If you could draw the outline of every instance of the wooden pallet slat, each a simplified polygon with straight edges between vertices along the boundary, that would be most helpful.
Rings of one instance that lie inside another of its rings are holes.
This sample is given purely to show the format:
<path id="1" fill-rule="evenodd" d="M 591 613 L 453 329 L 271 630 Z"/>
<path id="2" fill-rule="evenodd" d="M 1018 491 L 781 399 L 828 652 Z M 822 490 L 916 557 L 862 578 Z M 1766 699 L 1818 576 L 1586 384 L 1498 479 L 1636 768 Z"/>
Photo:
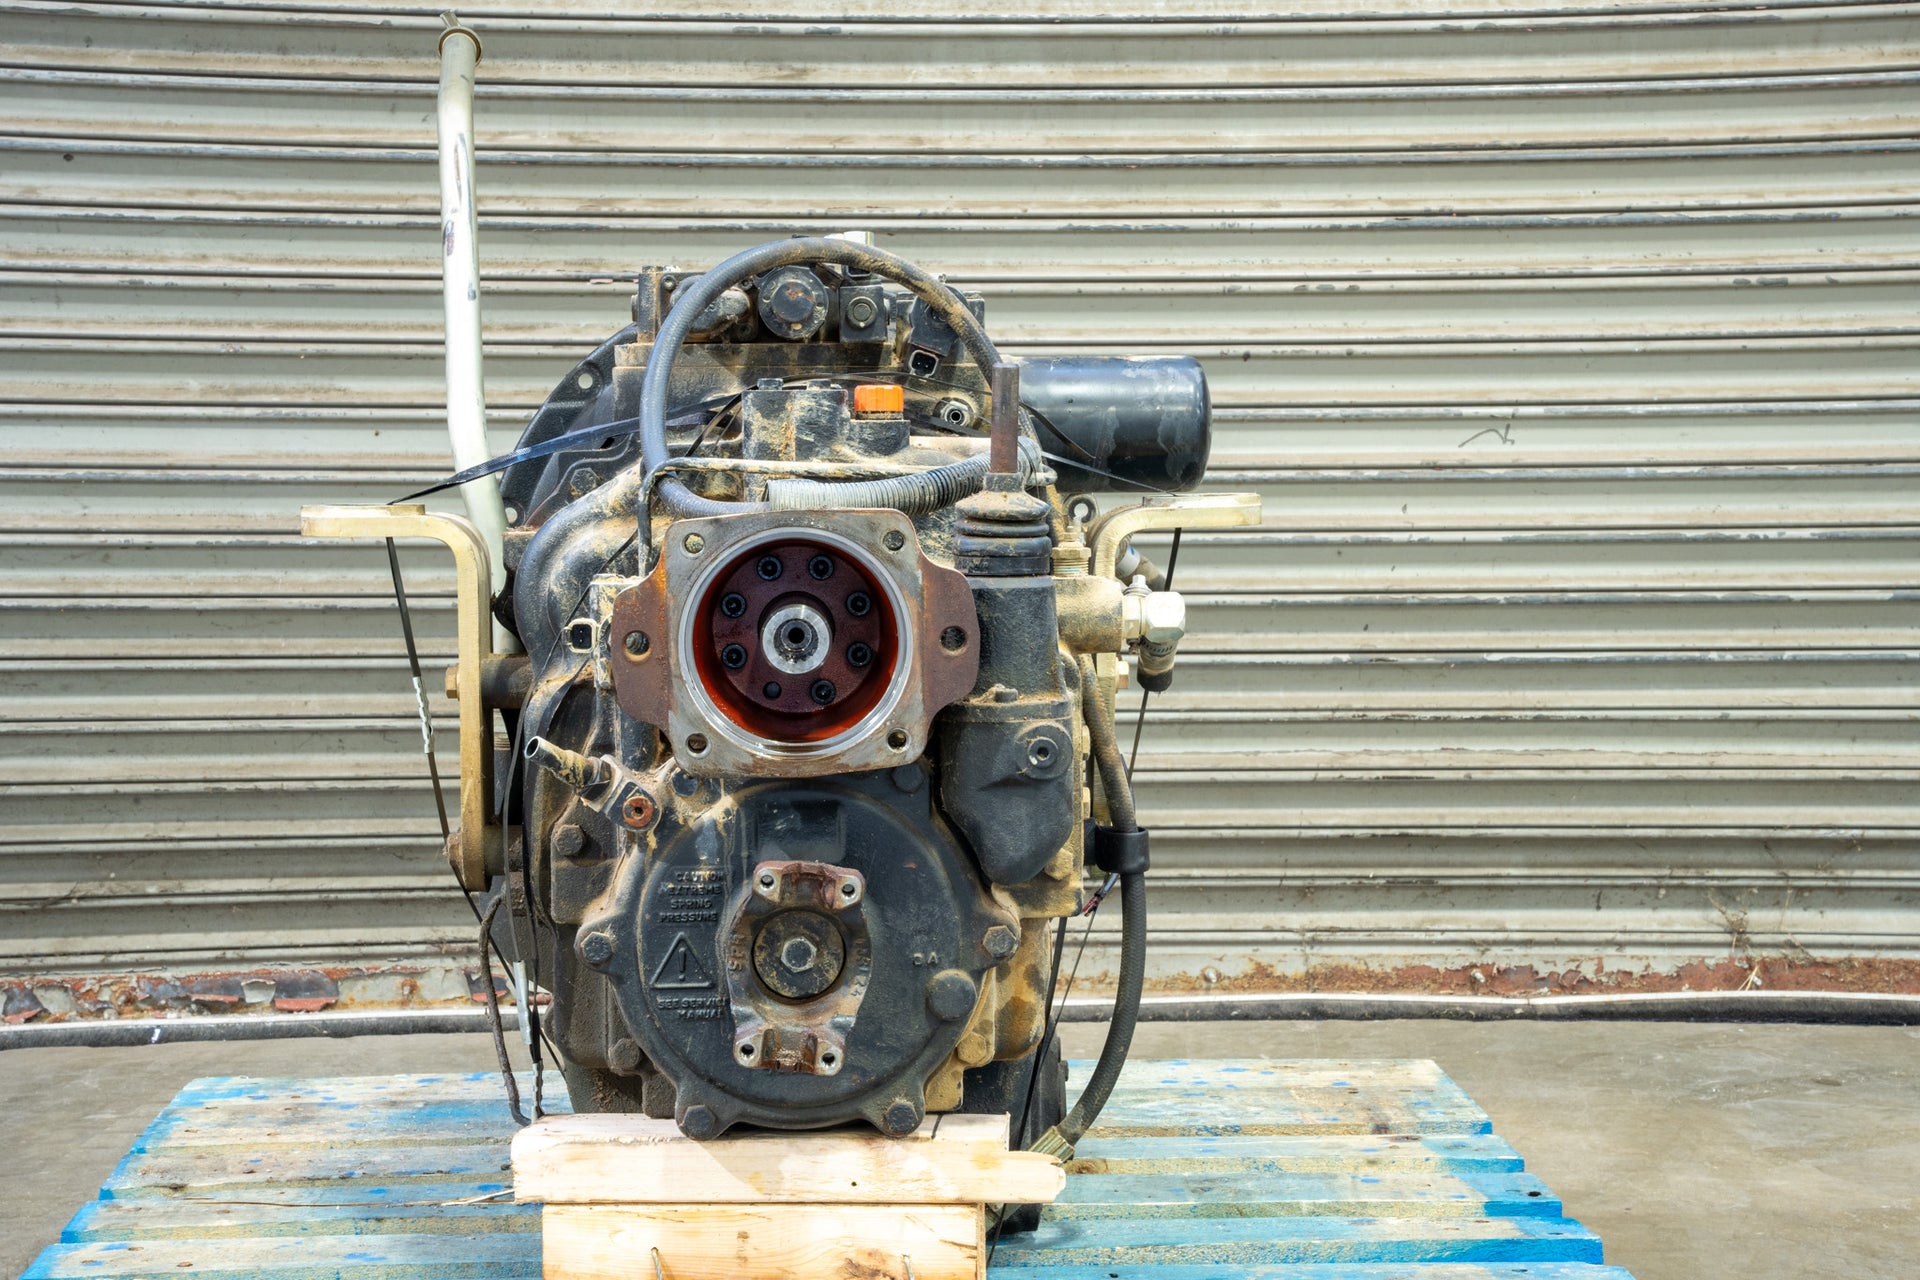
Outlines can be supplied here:
<path id="1" fill-rule="evenodd" d="M 989 1273 L 1004 1280 L 1632 1280 L 1603 1261 L 1600 1239 L 1572 1219 L 1470 1098 L 1431 1061 L 1134 1061 L 1068 1168 L 1067 1187 L 1036 1233 L 1000 1242 Z M 22 1280 L 199 1276 L 225 1280 L 529 1280 L 541 1274 L 540 1206 L 512 1203 L 508 1145 L 515 1134 L 495 1075 L 448 1074 L 306 1080 L 223 1077 L 192 1081 L 145 1129 L 102 1187 Z M 619 1251 L 593 1256 L 578 1257 L 585 1274 L 631 1274 Z M 691 1263 L 709 1248 L 708 1225 L 672 1238 Z M 580 1206 L 589 1247 L 609 1219 L 593 1205 Z M 548 1075 L 550 1111 L 568 1111 L 558 1076 Z M 1092 1063 L 1071 1063 L 1072 1085 L 1086 1081 Z M 629 1224 L 657 1239 L 661 1222 Z"/>

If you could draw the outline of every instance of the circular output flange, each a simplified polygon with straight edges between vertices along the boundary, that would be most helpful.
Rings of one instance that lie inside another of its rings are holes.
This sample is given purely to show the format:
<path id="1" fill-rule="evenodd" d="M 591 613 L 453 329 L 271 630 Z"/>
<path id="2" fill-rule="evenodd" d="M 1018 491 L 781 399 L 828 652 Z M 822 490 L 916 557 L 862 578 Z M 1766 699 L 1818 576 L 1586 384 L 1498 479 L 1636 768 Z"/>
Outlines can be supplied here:
<path id="1" fill-rule="evenodd" d="M 902 642 L 898 610 L 876 574 L 850 547 L 802 535 L 757 543 L 736 553 L 705 581 L 692 610 L 689 646 L 694 676 L 716 709 L 742 731 L 775 743 L 810 743 L 832 738 L 856 726 L 884 700 L 899 672 Z"/>

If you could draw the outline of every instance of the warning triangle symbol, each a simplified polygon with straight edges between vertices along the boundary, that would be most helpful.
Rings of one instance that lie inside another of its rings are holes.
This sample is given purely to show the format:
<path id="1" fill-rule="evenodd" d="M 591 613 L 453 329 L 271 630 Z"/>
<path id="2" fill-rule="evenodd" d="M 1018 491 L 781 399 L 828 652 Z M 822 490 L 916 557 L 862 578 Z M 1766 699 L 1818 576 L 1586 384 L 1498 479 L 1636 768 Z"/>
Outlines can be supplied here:
<path id="1" fill-rule="evenodd" d="M 692 989 L 713 988 L 714 981 L 699 959 L 685 932 L 678 934 L 654 973 L 651 984 L 655 989 Z"/>

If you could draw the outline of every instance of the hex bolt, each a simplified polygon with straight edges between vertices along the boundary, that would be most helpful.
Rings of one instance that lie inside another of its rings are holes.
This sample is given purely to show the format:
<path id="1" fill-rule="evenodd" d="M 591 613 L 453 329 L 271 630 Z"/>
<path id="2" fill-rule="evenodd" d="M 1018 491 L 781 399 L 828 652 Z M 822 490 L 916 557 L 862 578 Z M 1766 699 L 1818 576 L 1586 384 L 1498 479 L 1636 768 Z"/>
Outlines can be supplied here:
<path id="1" fill-rule="evenodd" d="M 642 1047 L 632 1038 L 622 1038 L 615 1041 L 608 1052 L 608 1063 L 611 1068 L 622 1073 L 632 1073 L 637 1070 L 643 1059 Z"/>
<path id="2" fill-rule="evenodd" d="M 718 1119 L 708 1107 L 703 1105 L 694 1105 L 686 1108 L 682 1113 L 679 1120 L 679 1126 L 686 1135 L 697 1140 L 703 1140 L 714 1136 L 718 1130 Z"/>
<path id="3" fill-rule="evenodd" d="M 611 960 L 613 953 L 613 940 L 611 935 L 603 930 L 595 930 L 582 935 L 579 941 L 579 953 L 583 961 L 589 965 L 597 968 L 605 965 Z"/>
<path id="4" fill-rule="evenodd" d="M 554 856 L 565 859 L 575 858 L 583 851 L 586 841 L 585 833 L 578 824 L 569 822 L 557 823 L 549 835 L 549 847 Z"/>
<path id="5" fill-rule="evenodd" d="M 704 539 L 699 533 L 688 533 L 683 540 L 683 547 L 688 554 L 699 554 L 704 548 Z"/>
<path id="6" fill-rule="evenodd" d="M 913 1132 L 920 1125 L 921 1115 L 919 1108 L 910 1100 L 903 1098 L 897 1098 L 887 1107 L 884 1118 L 885 1127 L 888 1132 L 896 1136 L 903 1136 Z"/>
<path id="7" fill-rule="evenodd" d="M 848 613 L 855 617 L 864 617 L 871 611 L 872 605 L 871 599 L 865 592 L 855 591 L 848 596 L 845 603 Z"/>
<path id="8" fill-rule="evenodd" d="M 760 578 L 767 581 L 777 580 L 782 576 L 783 566 L 778 557 L 769 555 L 761 558 L 757 563 L 756 570 Z"/>
<path id="9" fill-rule="evenodd" d="M 810 576 L 817 580 L 824 580 L 832 576 L 834 569 L 834 563 L 829 556 L 822 554 L 813 556 L 809 561 L 808 568 Z"/>
<path id="10" fill-rule="evenodd" d="M 727 618 L 737 618 L 743 615 L 747 607 L 747 603 L 744 596 L 736 592 L 731 592 L 722 597 L 720 604 L 721 611 Z"/>
<path id="11" fill-rule="evenodd" d="M 735 643 L 724 647 L 721 654 L 721 660 L 727 668 L 737 670 L 744 666 L 748 657 L 747 651 L 742 645 Z"/>
<path id="12" fill-rule="evenodd" d="M 645 656 L 651 646 L 650 638 L 644 631 L 635 630 L 627 632 L 622 643 L 625 651 L 630 657 L 637 659 Z"/>
<path id="13" fill-rule="evenodd" d="M 971 977 L 962 970 L 948 969 L 936 973 L 928 982 L 926 997 L 928 1007 L 940 1020 L 952 1022 L 971 1014 L 977 1001 L 978 989 Z"/>
<path id="14" fill-rule="evenodd" d="M 809 690 L 810 697 L 818 704 L 824 706 L 832 702 L 836 694 L 836 688 L 832 681 L 825 679 L 820 679 L 813 682 Z"/>
<path id="15" fill-rule="evenodd" d="M 982 941 L 982 945 L 987 954 L 997 961 L 1004 961 L 1012 956 L 1018 948 L 1019 939 L 1014 930 L 1004 925 L 995 925 L 987 930 Z"/>

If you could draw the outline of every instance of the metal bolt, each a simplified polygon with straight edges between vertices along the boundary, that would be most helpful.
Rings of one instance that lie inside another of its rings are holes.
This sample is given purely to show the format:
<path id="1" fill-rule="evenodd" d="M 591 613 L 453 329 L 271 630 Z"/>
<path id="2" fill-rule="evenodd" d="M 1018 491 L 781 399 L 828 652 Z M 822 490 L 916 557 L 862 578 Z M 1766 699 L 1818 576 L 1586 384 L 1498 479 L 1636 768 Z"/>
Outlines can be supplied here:
<path id="1" fill-rule="evenodd" d="M 1014 930 L 1004 925 L 994 925 L 986 931 L 982 943 L 984 950 L 997 961 L 1004 961 L 1013 955 L 1018 948 L 1019 939 Z"/>
<path id="2" fill-rule="evenodd" d="M 650 650 L 650 639 L 646 633 L 642 631 L 635 630 L 627 633 L 623 641 L 623 647 L 629 656 L 637 659 L 644 656 Z"/>
<path id="3" fill-rule="evenodd" d="M 876 317 L 876 306 L 872 299 L 865 297 L 856 297 L 847 305 L 847 319 L 855 328 L 867 328 Z"/>
<path id="4" fill-rule="evenodd" d="M 969 1015 L 973 1011 L 978 995 L 977 986 L 968 974 L 958 969 L 947 969 L 935 974 L 929 981 L 926 991 L 927 1006 L 936 1016 L 945 1021 L 953 1021 Z"/>
<path id="5" fill-rule="evenodd" d="M 699 533 L 689 533 L 683 540 L 683 547 L 688 554 L 699 554 L 704 548 L 704 539 Z"/>
<path id="6" fill-rule="evenodd" d="M 686 1135 L 697 1140 L 701 1140 L 712 1137 L 719 1129 L 718 1119 L 710 1109 L 703 1105 L 694 1105 L 686 1108 L 679 1118 L 679 1126 Z"/>
<path id="7" fill-rule="evenodd" d="M 887 532 L 883 537 L 883 545 L 890 551 L 900 551 L 906 542 L 903 534 L 895 529 Z"/>
<path id="8" fill-rule="evenodd" d="M 579 952 L 584 962 L 595 967 L 603 966 L 611 960 L 613 952 L 613 940 L 611 935 L 602 929 L 583 934 L 579 942 Z"/>
<path id="9" fill-rule="evenodd" d="M 696 755 L 704 753 L 707 749 L 709 744 L 705 735 L 699 733 L 689 734 L 685 741 L 687 750 Z"/>
<path id="10" fill-rule="evenodd" d="M 555 856 L 565 859 L 577 857 L 583 850 L 585 843 L 585 834 L 579 825 L 570 822 L 557 824 L 553 829 L 550 836 L 550 848 Z"/>
<path id="11" fill-rule="evenodd" d="M 959 626 L 949 626 L 942 631 L 940 639 L 943 648 L 950 652 L 958 652 L 964 648 L 967 642 L 967 632 Z"/>
<path id="12" fill-rule="evenodd" d="M 903 1136 L 912 1132 L 919 1126 L 921 1115 L 919 1108 L 912 1102 L 904 1098 L 900 1098 L 893 1101 L 887 1108 L 884 1118 L 885 1127 L 892 1135 Z"/>
<path id="13" fill-rule="evenodd" d="M 632 1073 L 640 1066 L 643 1056 L 641 1046 L 632 1038 L 622 1038 L 615 1041 L 608 1053 L 609 1066 L 615 1070 L 625 1073 Z"/>
<path id="14" fill-rule="evenodd" d="M 795 936 L 786 942 L 780 952 L 780 962 L 790 971 L 796 973 L 804 973 L 812 968 L 819 954 L 818 948 L 806 938 Z"/>

